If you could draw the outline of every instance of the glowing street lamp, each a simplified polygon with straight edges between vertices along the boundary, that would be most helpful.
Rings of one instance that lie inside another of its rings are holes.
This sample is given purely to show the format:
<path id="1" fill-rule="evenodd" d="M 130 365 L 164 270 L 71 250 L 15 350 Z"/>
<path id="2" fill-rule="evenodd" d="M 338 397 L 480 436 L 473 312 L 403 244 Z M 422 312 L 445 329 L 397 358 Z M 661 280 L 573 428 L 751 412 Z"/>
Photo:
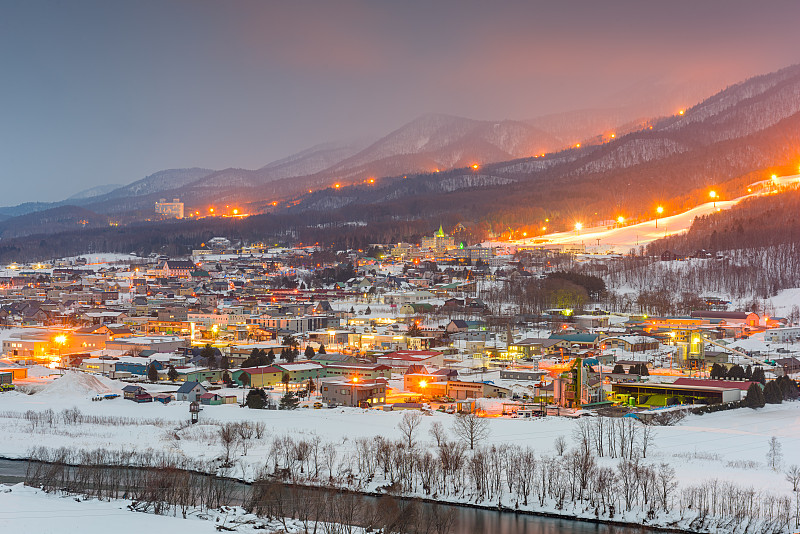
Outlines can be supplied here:
<path id="1" fill-rule="evenodd" d="M 581 222 L 577 222 L 576 224 L 575 222 L 575 228 L 576 232 L 580 232 L 583 226 Z"/>
<path id="2" fill-rule="evenodd" d="M 656 209 L 657 215 L 655 219 L 655 227 L 658 228 L 657 224 L 658 222 L 658 216 L 662 214 L 663 212 L 663 208 L 662 206 L 658 206 Z"/>
<path id="3" fill-rule="evenodd" d="M 621 226 L 623 225 L 624 221 L 625 220 L 623 216 L 619 216 L 617 219 L 617 223 Z"/>
<path id="4" fill-rule="evenodd" d="M 54 339 L 55 343 L 59 346 L 59 357 L 58 361 L 60 368 L 62 365 L 62 350 L 67 341 L 67 336 L 63 334 L 58 334 Z"/>
<path id="5" fill-rule="evenodd" d="M 716 191 L 713 190 L 709 192 L 709 195 L 712 200 L 713 204 L 713 208 L 716 209 L 716 207 L 715 203 L 717 195 Z"/>

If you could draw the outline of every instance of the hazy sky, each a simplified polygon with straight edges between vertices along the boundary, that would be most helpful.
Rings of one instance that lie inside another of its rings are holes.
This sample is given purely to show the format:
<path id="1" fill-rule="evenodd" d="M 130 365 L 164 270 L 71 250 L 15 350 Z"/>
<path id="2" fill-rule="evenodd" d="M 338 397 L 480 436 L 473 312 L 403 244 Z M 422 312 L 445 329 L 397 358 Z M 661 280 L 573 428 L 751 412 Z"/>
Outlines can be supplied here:
<path id="1" fill-rule="evenodd" d="M 2 100 L 0 127 L 0 206 L 35 200 L 59 200 L 92 185 L 130 182 L 167 167 L 254 168 L 319 142 L 383 134 L 424 113 L 439 112 L 484 119 L 524 119 L 552 112 L 619 103 L 632 87 L 645 88 L 653 82 L 718 89 L 744 78 L 800 62 L 800 2 L 740 1 L 489 1 L 278 1 L 127 0 L 70 1 L 2 0 L 0 6 L 0 93 Z"/>

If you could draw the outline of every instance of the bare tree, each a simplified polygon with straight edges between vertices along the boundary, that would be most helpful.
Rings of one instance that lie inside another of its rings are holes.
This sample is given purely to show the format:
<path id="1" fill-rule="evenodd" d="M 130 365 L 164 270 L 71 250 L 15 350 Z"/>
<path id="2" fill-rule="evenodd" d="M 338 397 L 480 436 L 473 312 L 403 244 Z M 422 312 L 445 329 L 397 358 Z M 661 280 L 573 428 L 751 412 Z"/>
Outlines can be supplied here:
<path id="1" fill-rule="evenodd" d="M 463 441 L 468 444 L 471 450 L 474 450 L 476 444 L 488 436 L 490 431 L 489 425 L 487 420 L 479 417 L 472 412 L 467 414 L 461 414 L 457 415 L 453 423 L 453 432 Z"/>
<path id="2" fill-rule="evenodd" d="M 242 448 L 243 455 L 247 456 L 247 453 L 249 442 L 253 437 L 255 433 L 254 427 L 247 421 L 243 421 L 236 424 L 237 437 Z"/>
<path id="3" fill-rule="evenodd" d="M 404 438 L 409 449 L 413 448 L 414 444 L 414 439 L 418 429 L 422 422 L 422 417 L 419 411 L 407 411 L 403 413 L 400 423 L 399 422 L 398 426 Z"/>
<path id="4" fill-rule="evenodd" d="M 769 449 L 767 455 L 767 462 L 773 470 L 777 470 L 782 462 L 783 455 L 782 454 L 782 447 L 776 436 L 772 436 L 769 442 Z"/>
<path id="5" fill-rule="evenodd" d="M 643 458 L 646 458 L 647 450 L 649 446 L 655 442 L 655 433 L 654 429 L 651 425 L 643 424 L 642 431 L 640 440 L 642 455 Z"/>
<path id="6" fill-rule="evenodd" d="M 559 456 L 563 456 L 563 455 L 567 448 L 567 443 L 565 438 L 562 434 L 554 440 L 554 447 L 556 451 Z"/>
<path id="7" fill-rule="evenodd" d="M 443 424 L 439 421 L 436 421 L 431 424 L 429 431 L 431 435 L 434 439 L 436 441 L 437 447 L 441 447 L 442 443 L 446 442 L 447 438 L 446 431 Z"/>
<path id="8" fill-rule="evenodd" d="M 785 478 L 792 486 L 792 490 L 795 495 L 795 529 L 800 525 L 800 494 L 799 496 L 800 488 L 800 467 L 796 465 L 791 465 L 785 472 Z"/>
<path id="9" fill-rule="evenodd" d="M 237 423 L 224 423 L 219 429 L 219 438 L 225 452 L 225 458 L 224 462 L 226 466 L 230 464 L 230 456 L 234 449 L 238 438 Z"/>

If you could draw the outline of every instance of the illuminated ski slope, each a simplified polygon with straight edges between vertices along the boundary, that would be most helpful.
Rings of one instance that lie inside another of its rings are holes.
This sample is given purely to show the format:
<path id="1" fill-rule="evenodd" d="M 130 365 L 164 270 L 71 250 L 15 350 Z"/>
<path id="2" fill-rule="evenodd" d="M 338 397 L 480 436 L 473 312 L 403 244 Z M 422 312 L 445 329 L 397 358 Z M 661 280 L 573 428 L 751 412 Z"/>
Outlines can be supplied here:
<path id="1" fill-rule="evenodd" d="M 519 246 L 578 245 L 583 244 L 587 252 L 605 253 L 609 252 L 626 253 L 632 248 L 645 245 L 657 239 L 687 231 L 696 217 L 727 209 L 750 197 L 767 195 L 781 188 L 800 185 L 800 175 L 784 176 L 753 183 L 749 187 L 753 192 L 731 200 L 719 200 L 702 204 L 682 213 L 674 214 L 666 214 L 662 217 L 631 225 L 610 227 L 606 226 L 586 227 L 577 230 L 548 234 L 531 238 L 507 242 L 487 243 L 492 246 Z"/>

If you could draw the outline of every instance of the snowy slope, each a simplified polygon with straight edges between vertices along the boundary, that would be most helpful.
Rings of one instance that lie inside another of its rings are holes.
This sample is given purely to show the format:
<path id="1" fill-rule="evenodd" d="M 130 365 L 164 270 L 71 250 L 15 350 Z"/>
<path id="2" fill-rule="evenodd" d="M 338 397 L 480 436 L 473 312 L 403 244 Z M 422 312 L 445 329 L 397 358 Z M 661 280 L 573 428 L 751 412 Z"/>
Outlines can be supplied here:
<path id="1" fill-rule="evenodd" d="M 746 199 L 766 193 L 756 192 L 730 200 L 719 200 L 702 204 L 681 213 L 666 216 L 627 226 L 609 228 L 605 226 L 585 227 L 578 231 L 560 232 L 511 242 L 517 245 L 541 245 L 584 244 L 588 252 L 611 252 L 626 253 L 632 248 L 645 245 L 658 239 L 687 231 L 696 217 L 713 213 L 720 210 L 728 209 Z M 800 175 L 778 177 L 775 181 L 782 186 L 788 186 L 800 183 Z M 486 246 L 501 246 L 507 243 L 487 242 Z M 759 182 L 756 186 L 765 182 Z"/>

